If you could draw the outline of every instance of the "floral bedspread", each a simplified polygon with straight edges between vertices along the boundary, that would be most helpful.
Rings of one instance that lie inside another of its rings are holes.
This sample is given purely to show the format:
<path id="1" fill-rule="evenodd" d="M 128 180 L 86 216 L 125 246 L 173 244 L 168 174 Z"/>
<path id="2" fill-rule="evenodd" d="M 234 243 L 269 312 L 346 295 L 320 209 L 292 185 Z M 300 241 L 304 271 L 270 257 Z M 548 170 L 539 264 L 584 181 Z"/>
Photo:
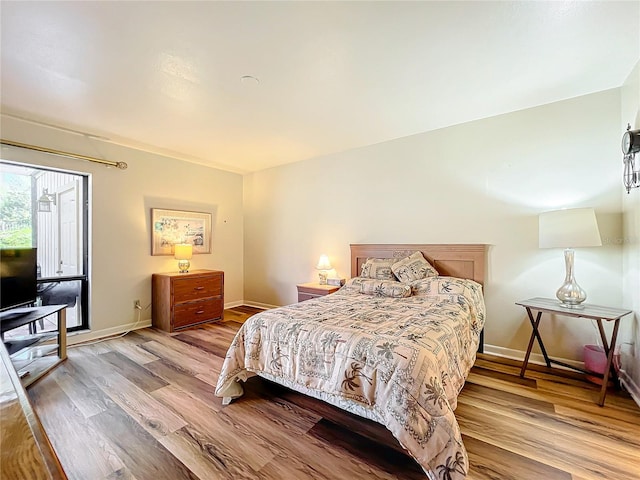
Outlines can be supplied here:
<path id="1" fill-rule="evenodd" d="M 256 374 L 300 392 L 319 398 L 346 410 L 385 425 L 432 479 L 462 479 L 468 473 L 468 460 L 454 412 L 458 395 L 475 360 L 480 332 L 484 324 L 485 310 L 481 286 L 473 281 L 446 277 L 432 277 L 413 283 L 411 297 L 399 298 L 363 294 L 348 285 L 331 295 L 259 313 L 248 319 L 238 332 L 227 353 L 215 394 L 228 400 L 242 395 L 240 381 Z"/>

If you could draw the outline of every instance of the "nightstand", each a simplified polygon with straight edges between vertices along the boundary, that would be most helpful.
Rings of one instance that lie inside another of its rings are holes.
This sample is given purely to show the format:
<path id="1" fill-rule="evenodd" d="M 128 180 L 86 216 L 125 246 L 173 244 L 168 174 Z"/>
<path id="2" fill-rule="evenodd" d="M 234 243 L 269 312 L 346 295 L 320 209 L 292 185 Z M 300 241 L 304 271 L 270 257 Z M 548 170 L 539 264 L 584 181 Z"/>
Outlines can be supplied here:
<path id="1" fill-rule="evenodd" d="M 298 302 L 300 302 L 311 299 L 327 295 L 335 292 L 341 288 L 339 286 L 329 285 L 323 285 L 316 283 L 306 283 L 297 285 L 298 297 Z"/>
<path id="2" fill-rule="evenodd" d="M 557 300 L 544 298 L 533 298 L 515 303 L 526 309 L 532 328 L 532 332 L 520 374 L 524 378 L 534 341 L 537 340 L 548 368 L 552 363 L 593 375 L 593 373 L 550 358 L 543 343 L 539 330 L 539 326 L 543 312 L 569 317 L 590 319 L 597 322 L 600 335 L 607 359 L 606 365 L 602 379 L 602 386 L 597 404 L 603 406 L 604 404 L 609 376 L 615 377 L 615 372 L 612 366 L 612 361 L 616 343 L 620 319 L 633 312 L 629 310 L 585 304 L 579 309 L 574 309 L 562 307 Z M 607 340 L 603 326 L 602 320 L 615 322 L 610 341 Z M 533 311 L 538 312 L 534 320 Z"/>

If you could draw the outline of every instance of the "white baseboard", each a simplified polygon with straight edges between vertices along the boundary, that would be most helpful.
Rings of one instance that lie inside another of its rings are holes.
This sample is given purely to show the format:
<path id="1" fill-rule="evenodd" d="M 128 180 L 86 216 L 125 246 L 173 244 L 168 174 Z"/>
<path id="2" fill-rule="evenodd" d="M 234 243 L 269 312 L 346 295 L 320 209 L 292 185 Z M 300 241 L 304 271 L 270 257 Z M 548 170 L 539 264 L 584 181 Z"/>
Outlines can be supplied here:
<path id="1" fill-rule="evenodd" d="M 640 386 L 636 383 L 632 377 L 628 375 L 624 369 L 619 370 L 619 378 L 622 385 L 629 393 L 637 405 L 640 406 Z"/>
<path id="2" fill-rule="evenodd" d="M 85 330 L 73 332 L 67 335 L 67 342 L 69 346 L 77 344 L 117 335 L 126 332 L 144 328 L 151 327 L 152 323 L 151 319 L 147 319 L 139 322 L 133 322 L 106 329 L 96 330 Z M 226 309 L 244 305 L 253 306 L 267 309 L 276 307 L 265 304 L 259 304 L 255 302 L 235 301 L 233 302 L 225 303 L 224 308 Z"/>
<path id="3" fill-rule="evenodd" d="M 70 346 L 76 344 L 99 339 L 116 335 L 126 332 L 149 327 L 151 326 L 151 319 L 148 319 L 137 322 L 133 322 L 106 329 L 92 331 L 90 330 L 86 330 L 69 333 L 67 336 L 67 344 Z"/>
<path id="4" fill-rule="evenodd" d="M 246 305 L 246 302 L 242 301 L 235 301 L 233 302 L 225 303 L 224 305 L 224 309 L 228 309 L 244 305 Z"/>
<path id="5" fill-rule="evenodd" d="M 523 351 L 485 344 L 484 347 L 484 353 L 515 360 L 523 361 L 526 353 Z M 529 363 L 532 363 L 540 365 L 546 365 L 543 354 L 531 353 Z M 554 359 L 582 369 L 584 369 L 584 362 L 555 357 L 551 357 Z M 554 368 L 560 368 L 570 370 L 565 367 L 558 365 L 554 365 Z"/>
<path id="6" fill-rule="evenodd" d="M 244 305 L 257 308 L 268 309 L 278 308 L 278 306 L 257 302 L 249 301 L 245 301 L 240 304 Z"/>

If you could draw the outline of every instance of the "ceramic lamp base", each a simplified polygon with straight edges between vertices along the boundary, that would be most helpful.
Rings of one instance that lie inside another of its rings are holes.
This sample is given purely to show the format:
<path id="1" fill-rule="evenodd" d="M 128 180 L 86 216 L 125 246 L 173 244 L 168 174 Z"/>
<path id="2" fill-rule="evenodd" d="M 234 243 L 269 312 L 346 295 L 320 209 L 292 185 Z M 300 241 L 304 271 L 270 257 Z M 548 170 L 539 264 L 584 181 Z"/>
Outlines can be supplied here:
<path id="1" fill-rule="evenodd" d="M 190 266 L 190 262 L 187 260 L 179 260 L 178 262 L 179 272 L 182 273 L 188 273 Z"/>

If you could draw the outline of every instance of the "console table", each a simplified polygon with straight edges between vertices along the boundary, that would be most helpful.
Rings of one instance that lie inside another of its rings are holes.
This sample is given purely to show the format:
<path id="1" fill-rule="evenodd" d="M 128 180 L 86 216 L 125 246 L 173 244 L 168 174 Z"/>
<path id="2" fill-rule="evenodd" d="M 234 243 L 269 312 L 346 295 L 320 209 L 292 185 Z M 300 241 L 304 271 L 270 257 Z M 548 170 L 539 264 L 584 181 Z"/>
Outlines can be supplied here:
<path id="1" fill-rule="evenodd" d="M 549 358 L 538 329 L 543 312 L 570 317 L 596 320 L 607 359 L 606 365 L 602 379 L 602 385 L 598 402 L 600 406 L 604 406 L 609 375 L 615 376 L 615 372 L 612 373 L 612 361 L 616 343 L 620 319 L 633 311 L 621 309 L 588 304 L 584 304 L 582 308 L 570 308 L 562 307 L 557 300 L 537 297 L 515 303 L 526 309 L 532 327 L 532 331 L 520 374 L 524 378 L 534 340 L 537 340 L 548 368 L 553 363 L 585 373 L 595 374 L 569 364 Z M 603 321 L 615 321 L 610 343 L 606 337 L 602 322 Z M 538 312 L 534 320 L 533 311 Z"/>
<path id="2" fill-rule="evenodd" d="M 17 308 L 0 312 L 0 336 L 16 370 L 22 380 L 22 384 L 26 387 L 40 378 L 50 370 L 67 358 L 66 347 L 66 305 L 49 305 L 47 306 Z M 31 334 L 15 339 L 4 340 L 4 333 L 22 326 L 30 324 L 53 314 L 57 314 L 57 333 L 47 333 Z M 57 337 L 57 344 L 42 346 L 41 342 L 51 339 L 53 335 Z M 57 355 L 50 355 L 55 348 Z"/>

